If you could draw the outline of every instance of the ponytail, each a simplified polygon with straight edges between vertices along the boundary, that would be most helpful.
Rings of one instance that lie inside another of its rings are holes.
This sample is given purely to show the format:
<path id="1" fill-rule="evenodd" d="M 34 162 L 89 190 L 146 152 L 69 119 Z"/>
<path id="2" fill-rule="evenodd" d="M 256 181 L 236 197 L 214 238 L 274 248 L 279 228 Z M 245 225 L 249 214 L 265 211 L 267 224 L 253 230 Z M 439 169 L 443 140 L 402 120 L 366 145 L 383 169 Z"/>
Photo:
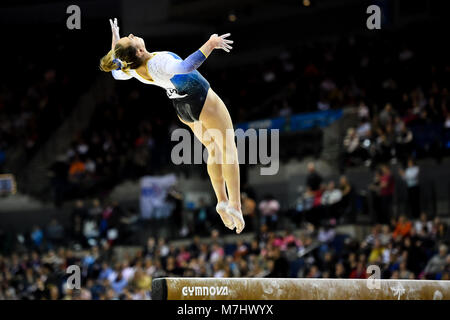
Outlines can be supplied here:
<path id="1" fill-rule="evenodd" d="M 105 56 L 101 58 L 100 63 L 100 69 L 105 72 L 110 72 L 114 70 L 121 70 L 126 73 L 133 67 L 134 69 L 140 66 L 142 62 L 136 55 L 136 49 L 131 46 L 126 47 L 126 48 L 119 44 L 116 44 L 115 48 L 110 50 Z"/>
<path id="2" fill-rule="evenodd" d="M 110 50 L 105 56 L 101 58 L 100 63 L 100 69 L 105 72 L 110 72 L 117 69 L 119 67 L 113 60 L 113 50 Z"/>

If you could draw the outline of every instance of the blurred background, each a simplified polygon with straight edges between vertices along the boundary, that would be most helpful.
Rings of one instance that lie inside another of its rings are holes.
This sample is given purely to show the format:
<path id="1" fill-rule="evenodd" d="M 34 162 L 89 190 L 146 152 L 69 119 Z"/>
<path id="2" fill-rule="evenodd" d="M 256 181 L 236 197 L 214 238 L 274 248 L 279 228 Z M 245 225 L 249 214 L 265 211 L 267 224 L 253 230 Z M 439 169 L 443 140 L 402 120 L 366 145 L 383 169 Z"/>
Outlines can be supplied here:
<path id="1" fill-rule="evenodd" d="M 236 0 L 223 1 L 191 0 L 37 1 L 5 1 L 0 4 L 0 33 L 2 37 L 0 99 L 0 299 L 151 299 L 151 280 L 161 276 L 365 278 L 367 265 L 380 265 L 382 278 L 423 279 L 450 279 L 450 256 L 447 249 L 450 241 L 450 122 L 448 22 L 442 1 L 280 0 Z M 260 165 L 241 164 L 242 204 L 247 226 L 240 236 L 225 228 L 215 210 L 215 199 L 204 165 L 174 165 L 171 161 L 171 132 L 182 126 L 163 90 L 134 81 L 116 81 L 98 68 L 99 60 L 111 47 L 111 33 L 108 18 L 118 17 L 121 35 L 132 33 L 145 39 L 148 51 L 172 51 L 184 57 L 198 49 L 213 33 L 230 33 L 235 45 L 231 54 L 215 51 L 199 69 L 228 107 L 236 128 L 280 129 L 280 169 L 275 176 L 260 176 Z M 66 267 L 75 264 L 82 268 L 82 290 L 71 290 L 66 286 Z M 380 31 L 366 28 L 368 5 L 379 5 L 382 15 Z M 81 11 L 81 30 L 66 28 L 68 5 L 77 4 Z"/>

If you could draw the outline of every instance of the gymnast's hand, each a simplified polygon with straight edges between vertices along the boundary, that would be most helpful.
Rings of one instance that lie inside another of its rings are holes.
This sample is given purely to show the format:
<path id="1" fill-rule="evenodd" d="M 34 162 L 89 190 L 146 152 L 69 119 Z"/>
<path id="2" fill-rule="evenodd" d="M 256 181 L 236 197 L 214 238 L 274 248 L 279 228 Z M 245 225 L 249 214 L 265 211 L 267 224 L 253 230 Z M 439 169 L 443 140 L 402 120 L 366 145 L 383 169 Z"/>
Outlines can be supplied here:
<path id="1" fill-rule="evenodd" d="M 111 26 L 112 36 L 112 49 L 114 49 L 115 45 L 120 39 L 119 28 L 117 22 L 117 18 L 114 18 L 114 20 L 110 19 L 109 20 Z"/>
<path id="2" fill-rule="evenodd" d="M 225 39 L 230 36 L 230 33 L 228 33 L 220 36 L 217 34 L 212 34 L 209 40 L 214 49 L 222 49 L 227 52 L 231 52 L 230 51 L 232 48 L 233 47 L 229 45 L 233 43 L 233 40 Z"/>

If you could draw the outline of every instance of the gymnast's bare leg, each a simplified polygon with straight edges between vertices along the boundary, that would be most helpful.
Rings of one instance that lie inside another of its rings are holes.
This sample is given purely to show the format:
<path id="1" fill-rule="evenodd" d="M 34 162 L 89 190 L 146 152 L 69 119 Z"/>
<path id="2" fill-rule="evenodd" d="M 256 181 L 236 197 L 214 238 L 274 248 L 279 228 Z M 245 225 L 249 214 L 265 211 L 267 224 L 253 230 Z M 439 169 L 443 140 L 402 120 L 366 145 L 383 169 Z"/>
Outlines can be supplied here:
<path id="1" fill-rule="evenodd" d="M 222 157 L 220 149 L 215 144 L 214 140 L 210 137 L 206 128 L 199 122 L 197 123 L 187 122 L 179 118 L 181 122 L 182 122 L 191 128 L 198 140 L 208 149 L 208 154 L 207 171 L 217 199 L 217 204 L 216 209 L 226 227 L 232 230 L 235 228 L 235 224 L 231 216 L 225 212 L 228 206 L 228 198 L 226 190 L 225 180 L 223 176 L 222 168 L 222 164 L 215 161 L 216 157 Z"/>
<path id="2" fill-rule="evenodd" d="M 216 93 L 210 87 L 207 97 L 200 115 L 199 119 L 203 126 L 209 131 L 220 131 L 219 139 L 215 139 L 213 132 L 211 135 L 215 142 L 215 146 L 221 151 L 222 161 L 222 175 L 225 181 L 229 199 L 228 206 L 226 211 L 233 219 L 237 233 L 241 233 L 245 225 L 241 209 L 240 188 L 240 178 L 238 156 L 236 145 L 234 139 L 234 129 L 230 115 L 224 103 Z"/>

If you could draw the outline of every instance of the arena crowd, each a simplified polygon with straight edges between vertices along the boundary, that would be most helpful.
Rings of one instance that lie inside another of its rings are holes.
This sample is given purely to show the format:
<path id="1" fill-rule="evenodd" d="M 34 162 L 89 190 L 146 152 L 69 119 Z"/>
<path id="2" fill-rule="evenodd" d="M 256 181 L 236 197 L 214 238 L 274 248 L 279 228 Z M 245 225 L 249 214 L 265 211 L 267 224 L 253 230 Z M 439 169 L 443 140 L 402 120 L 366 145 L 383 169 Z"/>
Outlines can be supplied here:
<path id="1" fill-rule="evenodd" d="M 450 243 L 450 228 L 438 218 L 431 220 L 423 213 L 419 219 L 409 220 L 403 215 L 387 224 L 376 224 L 366 238 L 361 241 L 337 232 L 334 224 L 330 224 L 316 228 L 311 224 L 307 224 L 300 234 L 287 230 L 275 232 L 269 230 L 267 225 L 262 225 L 260 232 L 248 242 L 241 240 L 224 241 L 218 230 L 213 230 L 208 238 L 201 239 L 196 235 L 188 245 L 175 244 L 163 238 L 150 237 L 145 245 L 133 253 L 125 253 L 119 259 L 114 253 L 114 243 L 103 241 L 87 249 L 78 246 L 54 245 L 44 232 L 39 246 L 17 248 L 11 254 L 0 255 L 0 299 L 83 299 L 151 299 L 151 280 L 160 277 L 184 276 L 201 277 L 295 277 L 318 278 L 367 278 L 366 268 L 370 265 L 379 265 L 382 279 L 427 279 L 450 280 L 450 255 L 447 248 Z M 70 289 L 67 285 L 66 267 L 77 264 L 81 269 L 81 289 Z M 36 239 L 36 234 L 30 237 Z"/>

